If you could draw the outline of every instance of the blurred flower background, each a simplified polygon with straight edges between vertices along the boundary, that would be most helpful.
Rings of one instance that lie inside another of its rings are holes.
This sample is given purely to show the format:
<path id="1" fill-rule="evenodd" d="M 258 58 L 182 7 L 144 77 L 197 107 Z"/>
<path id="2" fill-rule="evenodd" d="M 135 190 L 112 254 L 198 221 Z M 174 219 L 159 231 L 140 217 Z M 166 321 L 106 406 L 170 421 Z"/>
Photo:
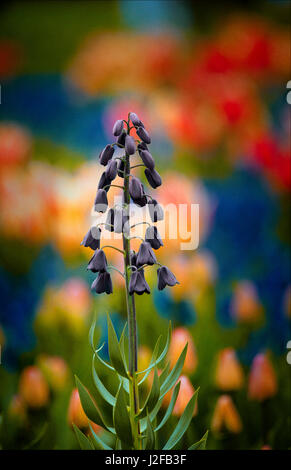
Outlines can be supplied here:
<path id="1" fill-rule="evenodd" d="M 140 369 L 147 367 L 155 340 L 172 319 L 174 332 L 168 360 L 174 364 L 185 342 L 189 341 L 189 350 L 181 378 L 181 390 L 173 415 L 180 416 L 194 388 L 200 387 L 198 405 L 184 444 L 197 440 L 209 429 L 208 449 L 282 449 L 290 447 L 290 366 L 287 362 L 287 342 L 290 338 L 291 296 L 289 221 L 291 178 L 290 139 L 290 111 L 286 100 L 290 66 L 289 2 L 216 3 L 213 9 L 200 2 L 158 0 L 152 1 L 119 0 L 83 2 L 8 2 L 1 6 L 0 33 L 0 67 L 1 89 L 0 122 L 0 341 L 1 345 L 0 388 L 0 443 L 2 448 L 31 448 L 62 449 L 79 448 L 71 428 L 72 422 L 89 432 L 89 423 L 82 410 L 73 378 L 75 373 L 87 384 L 91 383 L 91 354 L 88 344 L 88 330 L 95 311 L 99 327 L 100 341 L 106 341 L 106 313 L 110 313 L 117 331 L 121 332 L 126 317 L 125 298 L 122 283 L 116 278 L 114 295 L 95 297 L 90 291 L 91 278 L 85 269 L 89 254 L 80 244 L 92 221 L 91 212 L 100 170 L 97 160 L 100 150 L 112 140 L 111 131 L 113 122 L 133 110 L 144 121 L 153 138 L 152 152 L 163 178 L 163 185 L 156 195 L 160 203 L 198 203 L 200 207 L 200 245 L 196 251 L 180 251 L 180 240 L 168 239 L 159 253 L 181 283 L 176 288 L 160 292 L 156 290 L 156 274 L 150 267 L 146 276 L 154 294 L 137 299 L 140 349 L 139 353 Z M 118 267 L 119 257 L 114 254 L 114 262 Z"/>

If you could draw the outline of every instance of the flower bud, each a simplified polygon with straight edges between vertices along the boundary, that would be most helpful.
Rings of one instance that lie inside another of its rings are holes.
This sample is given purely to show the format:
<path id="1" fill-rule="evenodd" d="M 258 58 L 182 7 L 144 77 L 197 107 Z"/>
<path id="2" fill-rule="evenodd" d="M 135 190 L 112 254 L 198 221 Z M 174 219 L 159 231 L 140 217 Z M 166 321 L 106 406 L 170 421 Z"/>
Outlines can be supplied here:
<path id="1" fill-rule="evenodd" d="M 137 135 L 147 144 L 149 144 L 151 143 L 151 139 L 148 133 L 144 128 L 145 127 L 138 127 L 136 133 L 137 131 Z"/>
<path id="2" fill-rule="evenodd" d="M 157 272 L 158 280 L 158 288 L 159 290 L 163 290 L 166 286 L 173 286 L 179 283 L 176 278 L 174 274 L 165 266 L 160 267 L 162 268 L 158 268 Z"/>
<path id="3" fill-rule="evenodd" d="M 148 181 L 152 188 L 156 189 L 158 187 L 163 183 L 159 174 L 155 169 L 151 170 L 150 171 L 147 167 L 145 170 L 145 175 Z"/>
<path id="4" fill-rule="evenodd" d="M 123 160 L 119 160 L 117 166 L 117 172 L 118 176 L 124 178 L 125 166 L 125 164 Z"/>
<path id="5" fill-rule="evenodd" d="M 134 140 L 132 136 L 128 135 L 126 135 L 125 142 L 125 150 L 127 154 L 132 155 L 136 152 L 136 145 Z"/>
<path id="6" fill-rule="evenodd" d="M 133 199 L 134 203 L 140 207 L 144 207 L 147 203 L 147 198 L 145 194 L 144 187 L 143 183 L 141 183 L 142 190 L 142 194 L 141 198 L 137 198 Z"/>
<path id="7" fill-rule="evenodd" d="M 38 367 L 34 366 L 30 366 L 25 368 L 22 372 L 20 377 L 19 388 L 19 393 L 28 406 L 32 408 L 39 408 L 44 406 L 48 403 L 49 397 L 49 389 L 46 381 L 42 373 Z"/>
<path id="8" fill-rule="evenodd" d="M 51 356 L 41 355 L 38 359 L 38 363 L 40 368 L 49 384 L 53 390 L 58 391 L 62 390 L 66 385 L 68 383 L 69 373 L 68 367 L 66 363 L 63 358 L 55 356 Z"/>
<path id="9" fill-rule="evenodd" d="M 83 429 L 88 427 L 89 421 L 82 407 L 79 395 L 77 388 L 75 388 L 72 392 L 70 399 L 68 411 L 68 415 L 67 415 L 70 426 L 74 424 L 79 428 Z"/>
<path id="10" fill-rule="evenodd" d="M 137 146 L 139 153 L 142 151 L 147 150 L 145 151 L 149 151 L 148 147 L 145 142 L 139 142 Z"/>
<path id="11" fill-rule="evenodd" d="M 106 192 L 104 189 L 98 189 L 95 199 L 94 204 L 95 211 L 103 213 L 106 212 L 108 205 L 107 193 Z"/>
<path id="12" fill-rule="evenodd" d="M 137 266 L 150 265 L 154 265 L 157 261 L 156 257 L 149 243 L 145 242 L 142 242 L 139 248 L 139 249 L 137 257 Z"/>
<path id="13" fill-rule="evenodd" d="M 239 390 L 243 385 L 244 380 L 243 371 L 241 366 L 237 359 L 234 349 L 230 348 L 226 348 L 219 352 L 218 361 L 215 374 L 215 383 L 218 388 L 225 391 Z"/>
<path id="14" fill-rule="evenodd" d="M 163 243 L 160 237 L 160 235 L 157 229 L 158 228 L 154 226 L 150 226 L 146 229 L 145 236 L 145 241 L 149 243 L 153 249 L 157 250 L 158 249 L 162 246 L 163 246 Z"/>
<path id="15" fill-rule="evenodd" d="M 153 223 L 163 220 L 164 216 L 164 213 L 162 208 L 160 204 L 154 199 L 152 199 L 148 204 L 149 213 L 152 221 Z"/>
<path id="16" fill-rule="evenodd" d="M 139 270 L 140 271 L 134 270 L 132 273 L 130 278 L 129 289 L 129 294 L 131 295 L 134 293 L 141 295 L 144 293 L 150 294 L 150 289 L 145 279 L 144 275 L 144 271 L 143 269 Z"/>
<path id="17" fill-rule="evenodd" d="M 104 251 L 99 249 L 100 250 L 96 250 L 89 263 L 86 270 L 90 270 L 94 273 L 99 272 L 105 272 L 107 268 L 107 260 Z"/>
<path id="18" fill-rule="evenodd" d="M 106 192 L 108 192 L 110 187 L 110 181 L 106 176 L 105 170 L 101 176 L 99 181 L 98 188 L 99 189 L 105 189 Z"/>
<path id="19" fill-rule="evenodd" d="M 143 124 L 139 118 L 136 113 L 131 112 L 129 116 L 131 121 L 134 126 L 143 126 Z"/>
<path id="20" fill-rule="evenodd" d="M 187 351 L 182 371 L 187 374 L 193 373 L 197 366 L 197 355 L 196 350 L 192 336 L 186 328 L 182 327 L 178 327 L 173 330 L 172 337 L 168 353 L 168 357 L 172 368 L 175 365 L 187 342 L 188 344 Z"/>
<path id="21" fill-rule="evenodd" d="M 118 137 L 116 141 L 119 145 L 124 147 L 125 145 L 125 141 L 127 134 L 125 130 L 124 129 Z"/>
<path id="22" fill-rule="evenodd" d="M 274 369 L 266 354 L 261 353 L 256 355 L 253 361 L 250 373 L 248 387 L 248 395 L 249 399 L 261 402 L 276 395 L 277 391 L 277 381 Z"/>
<path id="23" fill-rule="evenodd" d="M 114 148 L 109 144 L 108 144 L 101 153 L 99 159 L 100 163 L 105 166 L 106 166 L 108 162 L 112 157 L 114 152 Z"/>
<path id="24" fill-rule="evenodd" d="M 142 198 L 144 194 L 143 193 L 143 189 L 142 185 L 140 181 L 137 177 L 132 176 L 130 179 L 129 186 L 129 192 L 131 197 L 134 201 Z"/>
<path id="25" fill-rule="evenodd" d="M 232 433 L 236 434 L 241 432 L 242 428 L 242 423 L 239 415 L 230 396 L 226 395 L 223 395 L 219 397 L 216 405 L 211 424 L 211 428 L 214 433 L 218 433 L 226 430 Z"/>
<path id="26" fill-rule="evenodd" d="M 111 182 L 112 181 L 116 178 L 117 174 L 117 163 L 116 159 L 112 159 L 108 164 L 105 172 L 105 176 L 107 180 Z"/>
<path id="27" fill-rule="evenodd" d="M 114 125 L 113 128 L 112 132 L 114 136 L 119 136 L 121 133 L 123 129 L 124 125 L 124 124 L 123 120 L 117 120 Z"/>
<path id="28" fill-rule="evenodd" d="M 110 274 L 106 271 L 104 272 L 99 272 L 99 273 L 98 277 L 94 280 L 91 286 L 91 289 L 95 291 L 98 294 L 105 293 L 106 291 L 106 294 L 111 294 L 113 291 L 112 282 Z"/>
<path id="29" fill-rule="evenodd" d="M 95 251 L 95 250 L 100 248 L 100 242 L 101 232 L 100 228 L 96 227 L 94 227 L 94 231 L 93 232 L 93 228 L 90 228 L 86 235 L 81 243 L 84 247 L 89 247 L 93 250 Z"/>
<path id="30" fill-rule="evenodd" d="M 151 154 L 147 150 L 143 150 L 139 152 L 139 154 L 144 164 L 149 170 L 153 170 L 155 166 L 155 163 L 153 158 Z"/>

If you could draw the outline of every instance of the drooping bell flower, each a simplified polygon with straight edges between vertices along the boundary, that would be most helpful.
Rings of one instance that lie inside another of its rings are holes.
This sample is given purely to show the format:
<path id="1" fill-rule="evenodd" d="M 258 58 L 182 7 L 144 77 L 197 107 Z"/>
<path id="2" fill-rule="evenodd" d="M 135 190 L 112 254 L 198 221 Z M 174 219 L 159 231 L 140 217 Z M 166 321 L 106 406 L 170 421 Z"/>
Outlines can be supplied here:
<path id="1" fill-rule="evenodd" d="M 143 128 L 143 124 L 142 122 L 139 118 L 136 113 L 131 112 L 129 116 L 131 121 L 133 125 L 137 127 L 138 126 L 142 126 Z"/>
<path id="2" fill-rule="evenodd" d="M 116 137 L 120 135 L 123 129 L 124 125 L 124 124 L 123 120 L 117 120 L 114 125 L 113 128 L 112 132 L 115 137 L 116 135 Z"/>
<path id="3" fill-rule="evenodd" d="M 226 348 L 219 352 L 217 365 L 215 373 L 215 383 L 217 387 L 221 390 L 228 391 L 238 390 L 242 388 L 244 380 L 243 370 L 236 356 L 234 349 L 230 348 Z"/>
<path id="4" fill-rule="evenodd" d="M 157 261 L 156 257 L 149 243 L 147 242 L 142 242 L 139 248 L 139 250 L 137 256 L 137 266 L 150 265 L 154 265 Z"/>
<path id="5" fill-rule="evenodd" d="M 132 176 L 130 179 L 129 186 L 129 192 L 131 197 L 134 201 L 137 200 L 141 199 L 143 197 L 144 193 L 142 185 L 140 181 L 137 177 Z"/>
<path id="6" fill-rule="evenodd" d="M 117 173 L 119 177 L 124 178 L 125 166 L 125 164 L 123 160 L 119 160 L 117 166 Z"/>
<path id="7" fill-rule="evenodd" d="M 162 246 L 163 246 L 163 243 L 160 237 L 160 235 L 157 229 L 157 227 L 153 226 L 148 226 L 145 233 L 145 241 L 149 243 L 153 249 L 157 250 L 158 249 Z"/>
<path id="8" fill-rule="evenodd" d="M 106 172 L 104 171 L 101 176 L 99 181 L 98 188 L 99 189 L 103 189 L 107 192 L 108 192 L 110 187 L 110 183 L 111 183 L 106 176 Z"/>
<path id="9" fill-rule="evenodd" d="M 99 294 L 103 293 L 110 294 L 113 292 L 112 282 L 110 274 L 106 271 L 102 272 L 99 272 L 99 273 L 98 277 L 94 280 L 91 286 L 91 289 L 95 291 L 98 295 Z"/>
<path id="10" fill-rule="evenodd" d="M 149 144 L 151 143 L 151 139 L 148 133 L 144 128 L 145 127 L 138 127 L 136 133 L 137 131 L 137 135 L 147 144 Z"/>
<path id="11" fill-rule="evenodd" d="M 140 270 L 134 270 L 131 275 L 130 279 L 129 288 L 129 294 L 131 295 L 134 293 L 141 295 L 144 293 L 150 294 L 150 289 L 145 279 L 144 274 L 144 270 L 142 269 Z"/>
<path id="12" fill-rule="evenodd" d="M 108 162 L 112 157 L 114 152 L 114 148 L 109 144 L 108 144 L 101 153 L 99 159 L 100 163 L 105 166 L 106 166 Z"/>
<path id="13" fill-rule="evenodd" d="M 147 197 L 146 197 L 143 183 L 141 183 L 142 189 L 142 197 L 140 198 L 133 199 L 134 203 L 140 207 L 144 207 L 147 203 Z"/>
<path id="14" fill-rule="evenodd" d="M 108 164 L 105 173 L 106 179 L 110 181 L 110 182 L 114 180 L 116 178 L 117 174 L 117 163 L 116 159 L 112 159 Z"/>
<path id="15" fill-rule="evenodd" d="M 162 184 L 162 181 L 160 176 L 158 172 L 154 169 L 150 170 L 147 168 L 146 168 L 144 173 L 148 181 L 152 188 L 156 189 L 158 187 Z"/>
<path id="16" fill-rule="evenodd" d="M 133 266 L 137 266 L 137 253 L 136 253 L 132 250 L 131 249 L 130 258 L 130 264 Z"/>
<path id="17" fill-rule="evenodd" d="M 124 147 L 125 145 L 125 141 L 127 134 L 125 130 L 123 130 L 119 136 L 118 136 L 116 141 L 120 146 Z"/>
<path id="18" fill-rule="evenodd" d="M 108 211 L 105 224 L 105 229 L 111 232 L 114 232 L 114 220 L 115 216 L 114 209 L 112 208 Z"/>
<path id="19" fill-rule="evenodd" d="M 19 384 L 19 393 L 27 405 L 32 408 L 40 408 L 44 406 L 48 403 L 49 397 L 49 388 L 47 382 L 44 377 L 40 369 L 36 366 L 29 366 L 24 369 L 21 374 Z"/>
<path id="20" fill-rule="evenodd" d="M 99 249 L 100 250 L 96 250 L 94 254 L 90 260 L 88 264 L 87 269 L 95 273 L 98 272 L 103 272 L 107 270 L 107 260 L 104 251 Z"/>
<path id="21" fill-rule="evenodd" d="M 148 147 L 145 142 L 139 142 L 137 146 L 139 152 L 140 152 L 144 150 L 149 151 Z"/>
<path id="22" fill-rule="evenodd" d="M 187 374 L 192 374 L 195 370 L 197 366 L 197 354 L 192 335 L 186 328 L 182 327 L 178 327 L 173 330 L 171 342 L 169 348 L 168 355 L 168 359 L 172 368 L 177 363 L 178 359 L 184 348 L 187 343 L 188 343 L 187 351 L 182 371 Z"/>
<path id="23" fill-rule="evenodd" d="M 149 170 L 153 170 L 155 166 L 155 163 L 153 158 L 149 151 L 145 150 L 141 150 L 140 152 L 139 150 L 139 154 L 144 164 Z"/>
<path id="24" fill-rule="evenodd" d="M 125 150 L 129 155 L 133 155 L 136 151 L 136 145 L 134 140 L 132 136 L 128 135 L 126 135 L 125 142 Z"/>
<path id="25" fill-rule="evenodd" d="M 160 267 L 162 268 L 158 268 L 157 272 L 158 280 L 158 288 L 159 290 L 163 290 L 166 286 L 171 286 L 171 287 L 179 283 L 176 278 L 174 274 L 170 271 L 170 269 L 165 266 Z"/>
<path id="26" fill-rule="evenodd" d="M 101 231 L 99 227 L 95 230 L 93 231 L 91 227 L 80 244 L 84 246 L 85 247 L 89 247 L 93 250 L 95 251 L 96 249 L 100 248 L 100 243 Z"/>
<path id="27" fill-rule="evenodd" d="M 277 380 L 274 369 L 271 362 L 266 354 L 261 353 L 256 355 L 254 359 L 252 364 L 249 378 L 248 389 L 248 395 L 249 399 L 256 401 L 261 402 L 276 395 L 278 387 L 277 384 Z"/>
<path id="28" fill-rule="evenodd" d="M 242 424 L 241 419 L 235 406 L 230 396 L 226 395 L 223 395 L 219 397 L 216 405 L 211 424 L 211 428 L 214 433 L 218 433 L 222 432 L 226 430 L 231 433 L 236 434 L 240 433 L 242 429 Z"/>
<path id="29" fill-rule="evenodd" d="M 114 212 L 113 220 L 114 222 L 114 232 L 117 233 L 122 233 L 123 231 L 124 225 L 127 220 L 128 220 L 128 215 L 127 217 L 122 207 L 115 207 Z"/>
<path id="30" fill-rule="evenodd" d="M 72 390 L 72 391 L 69 403 L 68 413 L 67 417 L 69 425 L 72 426 L 74 423 L 78 428 L 82 429 L 87 428 L 89 424 L 89 421 L 82 407 L 78 391 L 78 389 L 76 388 Z"/>
<path id="31" fill-rule="evenodd" d="M 164 216 L 164 214 L 163 210 L 161 206 L 155 199 L 151 199 L 148 205 L 149 212 L 152 222 L 157 222 L 163 220 Z"/>
<path id="32" fill-rule="evenodd" d="M 103 213 L 106 212 L 108 205 L 107 193 L 106 192 L 104 189 L 98 189 L 95 199 L 94 204 L 95 211 Z"/>

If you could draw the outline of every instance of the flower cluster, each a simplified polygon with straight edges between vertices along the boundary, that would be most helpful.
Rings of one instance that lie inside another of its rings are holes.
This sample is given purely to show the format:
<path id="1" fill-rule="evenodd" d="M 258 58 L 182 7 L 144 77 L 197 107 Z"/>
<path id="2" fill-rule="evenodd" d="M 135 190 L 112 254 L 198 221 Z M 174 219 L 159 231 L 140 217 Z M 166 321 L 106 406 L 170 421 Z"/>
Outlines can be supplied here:
<path id="1" fill-rule="evenodd" d="M 150 289 L 145 279 L 144 270 L 146 266 L 158 265 L 157 273 L 159 290 L 178 284 L 176 277 L 169 268 L 158 263 L 154 250 L 158 250 L 163 244 L 156 226 L 152 225 L 147 222 L 140 222 L 148 225 L 145 233 L 145 237 L 140 245 L 138 252 L 133 251 L 129 252 L 129 240 L 136 237 L 130 237 L 130 222 L 129 207 L 130 201 L 141 207 L 148 206 L 149 214 L 153 223 L 163 220 L 164 215 L 163 210 L 157 201 L 145 192 L 145 188 L 140 179 L 130 173 L 131 169 L 137 166 L 145 166 L 144 175 L 150 186 L 155 189 L 162 184 L 161 177 L 155 168 L 155 163 L 148 146 L 152 141 L 143 123 L 136 114 L 131 112 L 128 116 L 128 120 L 117 120 L 114 125 L 112 133 L 116 138 L 116 142 L 107 145 L 101 152 L 99 156 L 99 162 L 106 167 L 100 178 L 94 204 L 95 210 L 100 213 L 107 213 L 106 222 L 90 228 L 81 244 L 95 251 L 86 269 L 99 274 L 92 284 L 92 289 L 99 294 L 105 292 L 109 294 L 113 292 L 111 277 L 108 268 L 117 269 L 112 266 L 108 266 L 107 259 L 103 249 L 100 245 L 102 232 L 100 226 L 104 224 L 104 229 L 117 233 L 122 233 L 123 237 L 124 250 L 118 250 L 123 253 L 125 261 L 125 270 L 130 269 L 129 290 L 130 295 L 137 294 L 150 293 Z M 123 178 L 124 185 L 119 187 L 123 189 L 123 206 L 116 206 L 108 209 L 108 203 L 107 194 L 117 176 Z M 142 161 L 141 165 L 130 166 L 130 157 L 136 154 L 140 155 Z M 138 139 L 134 139 L 130 134 L 131 129 L 135 129 Z M 124 150 L 124 154 L 121 158 L 119 152 L 115 152 L 116 147 Z M 119 273 L 126 278 L 126 273 Z"/>

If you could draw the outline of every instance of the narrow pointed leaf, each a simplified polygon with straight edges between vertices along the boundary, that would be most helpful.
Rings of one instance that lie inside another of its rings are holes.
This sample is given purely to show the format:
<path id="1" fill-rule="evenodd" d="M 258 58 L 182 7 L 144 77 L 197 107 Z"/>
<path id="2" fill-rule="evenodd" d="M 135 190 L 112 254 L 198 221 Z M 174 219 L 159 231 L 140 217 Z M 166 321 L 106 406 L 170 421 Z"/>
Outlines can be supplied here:
<path id="1" fill-rule="evenodd" d="M 137 415 L 140 419 L 141 418 L 145 416 L 152 411 L 159 399 L 160 394 L 160 390 L 158 372 L 156 367 L 155 366 L 154 373 L 154 377 L 152 386 L 150 391 L 147 397 L 144 405 L 142 409 Z"/>
<path id="2" fill-rule="evenodd" d="M 103 450 L 114 450 L 104 442 L 95 432 L 90 424 L 89 423 L 89 427 L 92 434 L 92 437 L 95 443 L 100 446 Z"/>
<path id="3" fill-rule="evenodd" d="M 172 414 L 178 395 L 180 388 L 180 382 L 178 382 L 174 389 L 171 399 L 170 403 L 162 420 L 155 430 L 156 431 L 160 430 L 166 423 Z"/>
<path id="4" fill-rule="evenodd" d="M 174 367 L 168 376 L 165 380 L 161 387 L 161 398 L 175 385 L 181 373 L 184 363 L 187 351 L 188 343 L 187 343 L 184 348 L 180 355 L 178 360 Z"/>
<path id="5" fill-rule="evenodd" d="M 125 351 L 125 333 L 127 325 L 127 322 L 126 322 L 121 335 L 120 337 L 119 344 L 120 349 L 122 357 L 124 363 L 126 368 L 127 368 L 127 363 Z"/>
<path id="6" fill-rule="evenodd" d="M 94 450 L 94 447 L 90 441 L 80 429 L 74 424 L 73 423 L 73 428 L 75 432 L 77 439 L 82 450 Z"/>
<path id="7" fill-rule="evenodd" d="M 78 389 L 79 394 L 82 407 L 87 417 L 96 424 L 100 425 L 100 426 L 104 427 L 104 421 L 101 416 L 101 414 L 89 392 L 85 386 L 80 381 L 76 375 L 75 377 L 76 381 L 76 385 Z"/>
<path id="8" fill-rule="evenodd" d="M 180 440 L 188 428 L 192 419 L 198 393 L 199 388 L 194 394 L 188 403 L 184 411 L 179 420 L 177 425 L 169 439 L 163 448 L 163 450 L 169 450 L 173 448 Z"/>
<path id="9" fill-rule="evenodd" d="M 116 398 L 116 403 L 113 412 L 113 418 L 115 430 L 117 435 L 120 440 L 130 447 L 132 447 L 133 443 L 132 432 L 130 420 L 127 408 L 127 403 L 125 397 L 125 393 L 123 389 L 122 385 L 120 385 Z"/>
<path id="10" fill-rule="evenodd" d="M 154 351 L 149 367 L 146 369 L 137 373 L 137 375 L 140 374 L 147 372 L 146 376 L 142 379 L 141 383 L 146 379 L 149 374 L 150 370 L 161 362 L 167 354 L 171 339 L 172 330 L 171 327 L 171 322 L 169 322 L 168 333 L 166 342 L 165 346 L 163 350 L 157 359 L 155 358 L 154 357 L 154 353 L 156 353 L 156 357 L 158 353 L 158 342 L 160 341 L 160 337 L 159 337 L 155 347 Z"/>
<path id="11" fill-rule="evenodd" d="M 96 346 L 95 348 L 95 340 L 96 322 L 96 314 L 95 312 L 93 321 L 89 331 L 89 341 L 92 349 L 95 353 Z"/>
<path id="12" fill-rule="evenodd" d="M 155 446 L 155 440 L 154 431 L 148 414 L 147 413 L 146 422 L 147 420 L 146 435 L 145 446 L 145 450 L 153 450 Z"/>
<path id="13" fill-rule="evenodd" d="M 170 363 L 168 362 L 162 372 L 159 377 L 160 387 L 162 386 L 168 375 L 170 367 Z"/>
<path id="14" fill-rule="evenodd" d="M 190 450 L 205 450 L 208 436 L 208 430 L 199 441 L 195 443 L 187 449 Z"/>
<path id="15" fill-rule="evenodd" d="M 122 356 L 117 336 L 112 323 L 108 314 L 108 340 L 109 356 L 112 364 L 116 371 L 121 375 L 126 378 L 128 378 L 128 376 Z"/>
<path id="16" fill-rule="evenodd" d="M 113 406 L 115 405 L 116 400 L 114 396 L 112 395 L 104 385 L 99 377 L 95 367 L 95 360 L 98 360 L 98 356 L 94 354 L 92 365 L 92 372 L 94 383 L 101 396 L 103 397 L 106 402 Z"/>

